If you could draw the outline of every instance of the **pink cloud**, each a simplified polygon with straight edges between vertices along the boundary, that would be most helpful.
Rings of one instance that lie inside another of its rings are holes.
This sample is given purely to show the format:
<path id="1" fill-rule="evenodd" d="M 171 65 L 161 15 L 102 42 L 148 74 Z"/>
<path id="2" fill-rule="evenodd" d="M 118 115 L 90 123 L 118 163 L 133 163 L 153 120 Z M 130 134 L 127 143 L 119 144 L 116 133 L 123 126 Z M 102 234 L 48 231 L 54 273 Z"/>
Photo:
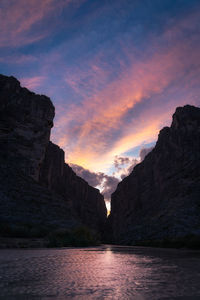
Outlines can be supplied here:
<path id="1" fill-rule="evenodd" d="M 0 56 L 0 62 L 5 62 L 9 64 L 23 64 L 35 62 L 37 61 L 37 57 L 36 57 L 32 55 L 25 55 L 21 54 L 23 55 L 14 55 L 10 56 L 12 55 L 2 57 L 2 59 Z"/>
<path id="2" fill-rule="evenodd" d="M 182 56 L 187 55 L 184 48 L 181 49 L 177 46 L 164 53 L 157 53 L 151 58 L 142 62 L 132 61 L 130 68 L 123 71 L 119 79 L 117 79 L 109 84 L 106 88 L 99 92 L 93 94 L 93 96 L 84 100 L 80 106 L 72 105 L 59 121 L 66 128 L 66 132 L 71 131 L 73 136 L 75 128 L 69 129 L 71 120 L 77 120 L 76 127 L 80 130 L 76 130 L 77 134 L 77 141 L 75 147 L 70 155 L 72 160 L 83 157 L 84 155 L 92 157 L 96 153 L 103 153 L 107 150 L 110 137 L 111 131 L 120 128 L 123 116 L 138 103 L 144 100 L 161 93 L 171 83 L 178 77 L 176 72 L 183 73 L 186 63 L 182 64 Z M 188 64 L 192 63 L 188 60 Z M 184 52 L 184 54 L 179 54 Z"/>
<path id="3" fill-rule="evenodd" d="M 117 77 L 100 90 L 93 88 L 89 97 L 85 96 L 80 105 L 72 104 L 68 106 L 66 111 L 61 114 L 57 122 L 57 126 L 61 127 L 60 134 L 56 137 L 56 141 L 63 147 L 67 149 L 68 159 L 72 162 L 93 169 L 95 164 L 96 169 L 110 165 L 109 162 L 113 161 L 113 157 L 127 151 L 135 145 L 135 146 L 146 141 L 150 142 L 155 139 L 160 128 L 171 119 L 171 114 L 177 105 L 189 103 L 193 100 L 183 97 L 174 99 L 172 104 L 169 98 L 169 103 L 165 103 L 159 102 L 161 106 L 156 116 L 155 109 L 143 113 L 146 119 L 140 120 L 138 118 L 133 122 L 128 123 L 128 127 L 124 124 L 124 119 L 129 111 L 133 110 L 135 106 L 139 103 L 153 98 L 157 99 L 170 91 L 170 87 L 177 81 L 181 82 L 179 89 L 189 89 L 194 82 L 198 82 L 200 76 L 199 47 L 193 48 L 192 40 L 186 42 L 184 38 L 176 41 L 164 48 L 158 46 L 154 40 L 152 43 L 157 51 L 152 55 L 147 55 L 143 61 L 136 61 L 129 49 L 129 67 L 122 67 Z M 71 86 L 79 93 L 83 92 L 87 85 L 81 87 L 80 82 L 84 82 L 85 76 L 91 73 L 91 78 L 90 85 L 97 80 L 100 82 L 106 82 L 110 73 L 109 64 L 105 70 L 95 61 L 89 64 L 88 69 L 78 71 L 78 68 L 71 78 Z M 196 69 L 189 70 L 195 63 Z M 118 136 L 112 134 L 118 130 Z M 70 85 L 70 75 L 67 80 Z M 165 33 L 162 38 L 167 39 Z"/>
<path id="4" fill-rule="evenodd" d="M 31 90 L 36 88 L 37 87 L 41 86 L 41 85 L 45 79 L 45 77 L 43 76 L 34 76 L 36 77 L 26 78 L 22 78 L 20 79 L 21 85 L 29 89 L 31 89 Z"/>
<path id="5" fill-rule="evenodd" d="M 27 0 L 14 0 L 12 1 L 2 0 L 0 10 L 0 26 L 1 30 L 0 41 L 0 46 L 18 46 L 31 43 L 40 40 L 50 34 L 50 28 L 46 28 L 41 30 L 41 28 L 31 32 L 32 27 L 39 24 L 40 22 L 48 17 L 60 12 L 62 8 L 68 5 L 73 0 Z"/>
<path id="6" fill-rule="evenodd" d="M 75 92 L 83 97 L 93 96 L 95 94 L 103 87 L 107 85 L 109 80 L 109 76 L 111 75 L 112 71 L 112 70 L 108 65 L 108 64 L 103 61 L 103 55 L 100 51 L 96 56 L 82 64 L 82 67 L 78 66 L 73 66 L 73 68 L 68 68 L 65 77 L 65 81 Z"/>
<path id="7" fill-rule="evenodd" d="M 111 76 L 113 71 L 111 64 L 105 62 L 102 50 L 93 58 L 79 66 L 69 68 L 63 58 L 60 47 L 42 58 L 41 75 L 54 71 L 55 64 L 58 70 L 65 73 L 59 87 L 65 83 L 73 89 L 77 96 L 81 96 L 82 101 L 78 104 L 73 103 L 57 106 L 56 133 L 53 137 L 54 141 L 66 150 L 66 156 L 71 163 L 78 164 L 90 169 L 103 171 L 113 163 L 115 155 L 121 155 L 128 150 L 145 142 L 150 142 L 156 139 L 159 129 L 170 120 L 175 106 L 190 103 L 195 98 L 192 94 L 190 98 L 179 97 L 172 102 L 162 95 L 169 93 L 170 98 L 169 88 L 177 81 L 182 82 L 178 89 L 190 89 L 191 85 L 198 84 L 200 77 L 200 70 L 199 47 L 193 48 L 193 38 L 189 39 L 182 37 L 182 31 L 187 29 L 191 20 L 191 16 L 188 19 L 174 24 L 166 30 L 160 39 L 152 39 L 150 48 L 155 50 L 153 54 L 149 49 L 144 49 L 144 60 L 137 60 L 134 56 L 135 49 L 126 49 L 123 44 L 123 50 L 129 65 L 125 64 L 119 58 L 115 58 L 119 66 L 119 71 L 116 76 Z M 37 0 L 28 2 L 28 8 L 24 8 L 25 0 L 19 1 L 23 14 L 29 10 L 35 2 L 39 4 L 34 8 L 31 17 L 22 16 L 16 5 L 18 1 L 14 0 L 11 8 L 14 17 L 11 23 L 1 19 L 3 33 L 9 32 L 13 27 L 13 42 L 26 39 L 26 33 L 36 24 L 53 13 L 53 8 L 57 9 L 55 0 L 49 0 L 41 1 Z M 139 104 L 161 98 L 157 102 L 160 107 L 147 110 L 143 109 L 142 117 L 138 116 L 127 122 L 127 115 Z M 44 75 L 30 78 L 22 78 L 22 84 L 30 89 L 38 88 L 45 79 Z M 61 6 L 71 1 L 57 1 Z M 12 34 L 8 33 L 9 43 L 12 42 Z M 165 40 L 164 47 L 161 46 L 160 40 Z M 24 56 L 20 60 L 32 59 Z M 19 27 L 15 29 L 17 23 L 21 23 Z M 66 49 L 63 45 L 62 52 Z"/>

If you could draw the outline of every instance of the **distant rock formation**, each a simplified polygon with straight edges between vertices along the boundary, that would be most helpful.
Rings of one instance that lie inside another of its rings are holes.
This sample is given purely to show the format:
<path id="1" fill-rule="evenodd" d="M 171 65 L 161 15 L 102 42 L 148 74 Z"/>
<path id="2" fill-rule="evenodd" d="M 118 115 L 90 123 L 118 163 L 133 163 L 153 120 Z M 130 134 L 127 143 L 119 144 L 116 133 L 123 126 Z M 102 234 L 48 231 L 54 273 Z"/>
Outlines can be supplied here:
<path id="1" fill-rule="evenodd" d="M 53 125 L 54 111 L 54 107 L 51 101 L 48 97 L 41 95 L 37 95 L 20 86 L 20 83 L 13 77 L 9 77 L 0 75 L 0 224 L 14 223 L 51 225 L 59 227 L 71 227 L 81 224 L 87 225 L 94 229 L 99 230 L 103 227 L 106 220 L 106 209 L 103 197 L 98 190 L 88 185 L 88 183 L 76 175 L 68 165 L 64 161 L 64 152 L 60 148 L 49 141 L 51 128 Z"/>
<path id="2" fill-rule="evenodd" d="M 136 244 L 141 241 L 150 241 L 168 239 L 173 239 L 193 235 L 200 236 L 200 108 L 188 105 L 177 108 L 172 121 L 171 127 L 166 127 L 161 130 L 155 147 L 145 158 L 143 162 L 135 166 L 131 174 L 118 184 L 116 191 L 112 194 L 111 207 L 111 214 L 109 219 L 109 223 L 112 227 L 114 241 L 118 243 L 131 244 Z"/>

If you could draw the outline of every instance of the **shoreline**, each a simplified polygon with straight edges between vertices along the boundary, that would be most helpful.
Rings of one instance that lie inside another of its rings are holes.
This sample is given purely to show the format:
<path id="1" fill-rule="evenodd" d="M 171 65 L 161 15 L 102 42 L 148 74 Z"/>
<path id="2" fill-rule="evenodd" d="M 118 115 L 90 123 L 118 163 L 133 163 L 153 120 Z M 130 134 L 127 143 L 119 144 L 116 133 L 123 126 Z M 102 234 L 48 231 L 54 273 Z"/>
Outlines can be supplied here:
<path id="1" fill-rule="evenodd" d="M 47 240 L 44 239 L 46 238 L 25 238 L 11 237 L 13 238 L 5 237 L 0 237 L 0 250 L 3 249 L 27 249 L 48 248 L 47 245 Z"/>
<path id="2" fill-rule="evenodd" d="M 82 246 L 54 247 L 48 246 L 48 241 L 44 238 L 25 238 L 11 237 L 13 238 L 5 237 L 0 237 L 0 250 L 12 250 L 25 249 L 30 250 L 35 249 L 33 250 L 40 249 L 76 249 L 81 248 L 102 247 L 112 247 L 129 249 L 131 248 L 135 249 L 140 248 L 147 249 L 168 250 L 172 250 L 195 252 L 200 252 L 200 248 L 195 248 L 179 247 L 162 247 L 151 245 L 146 246 L 142 245 L 131 245 L 109 244 L 102 244 L 98 245 Z"/>

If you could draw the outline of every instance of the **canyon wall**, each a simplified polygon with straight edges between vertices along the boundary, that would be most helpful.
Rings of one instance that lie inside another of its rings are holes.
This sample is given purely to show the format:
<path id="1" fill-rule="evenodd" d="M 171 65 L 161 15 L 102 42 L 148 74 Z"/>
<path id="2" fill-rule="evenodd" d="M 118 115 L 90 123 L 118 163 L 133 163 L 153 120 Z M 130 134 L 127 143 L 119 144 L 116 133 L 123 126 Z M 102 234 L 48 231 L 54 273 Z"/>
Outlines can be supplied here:
<path id="1" fill-rule="evenodd" d="M 109 218 L 109 224 L 111 224 L 114 242 L 125 244 L 136 244 L 141 241 L 171 239 L 192 235 L 196 235 L 200 236 L 200 108 L 187 105 L 186 106 L 177 108 L 172 121 L 171 127 L 166 127 L 161 130 L 155 147 L 145 158 L 141 163 L 136 166 L 128 177 L 124 178 L 112 195 L 111 206 L 111 214 Z"/>
<path id="2" fill-rule="evenodd" d="M 0 224 L 7 223 L 37 224 L 57 226 L 58 227 L 70 227 L 77 226 L 81 224 L 87 225 L 94 229 L 99 230 L 103 227 L 106 220 L 106 209 L 103 197 L 98 190 L 88 185 L 88 183 L 76 175 L 68 165 L 64 161 L 64 152 L 60 148 L 49 141 L 51 128 L 53 125 L 54 111 L 54 107 L 51 101 L 48 97 L 41 95 L 37 95 L 24 88 L 21 87 L 19 82 L 13 77 L 9 77 L 0 75 Z"/>
<path id="3" fill-rule="evenodd" d="M 27 175 L 32 177 L 33 179 L 38 180 L 39 178 L 40 165 L 44 158 L 45 152 L 50 136 L 50 131 L 53 124 L 54 113 L 55 109 L 52 103 L 48 97 L 41 95 L 36 95 L 25 88 L 21 88 L 20 83 L 13 77 L 7 77 L 0 74 L 0 147 L 1 155 L 7 156 L 10 161 L 14 161 L 21 170 Z"/>
<path id="4" fill-rule="evenodd" d="M 40 178 L 40 183 L 44 186 L 60 195 L 62 195 L 64 198 L 72 200 L 73 207 L 81 221 L 88 226 L 94 229 L 101 231 L 104 227 L 106 219 L 105 217 L 107 213 L 103 197 L 96 188 L 92 187 L 83 179 L 75 174 L 75 173 L 69 165 L 65 163 L 64 155 L 65 155 L 63 150 L 56 145 L 51 142 L 49 142 L 48 146 L 46 151 L 45 158 L 41 167 Z"/>

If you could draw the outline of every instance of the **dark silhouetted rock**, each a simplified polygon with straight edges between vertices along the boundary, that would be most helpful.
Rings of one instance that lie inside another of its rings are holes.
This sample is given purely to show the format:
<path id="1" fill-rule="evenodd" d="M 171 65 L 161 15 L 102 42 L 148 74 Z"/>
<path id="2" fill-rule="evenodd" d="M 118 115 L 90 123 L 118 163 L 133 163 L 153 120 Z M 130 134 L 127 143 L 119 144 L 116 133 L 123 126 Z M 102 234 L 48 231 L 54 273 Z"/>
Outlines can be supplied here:
<path id="1" fill-rule="evenodd" d="M 85 224 L 94 229 L 100 230 L 106 219 L 106 213 L 105 204 L 102 196 L 97 189 L 92 188 L 84 180 L 77 176 L 72 170 L 64 161 L 64 152 L 60 148 L 49 141 L 51 127 L 53 126 L 54 111 L 54 107 L 50 99 L 42 95 L 37 95 L 20 86 L 20 83 L 13 77 L 7 77 L 0 74 L 0 227 L 4 224 L 10 224 L 14 225 L 24 224 L 28 226 L 52 226 L 52 228 L 59 227 L 73 227 Z"/>
<path id="2" fill-rule="evenodd" d="M 1 156 L 8 156 L 9 160 L 15 161 L 20 169 L 27 175 L 30 176 L 36 180 L 38 180 L 39 176 L 40 165 L 43 160 L 47 144 L 49 140 L 51 127 L 53 126 L 54 111 L 54 107 L 50 99 L 45 96 L 36 95 L 25 88 L 21 88 L 19 82 L 13 77 L 7 77 L 0 74 L 0 148 Z"/>
<path id="3" fill-rule="evenodd" d="M 145 157 L 144 161 L 136 166 L 133 170 L 131 174 L 118 184 L 116 191 L 112 194 L 110 222 L 112 226 L 113 236 L 115 242 L 127 244 L 136 244 L 142 241 L 169 240 L 173 240 L 191 235 L 200 236 L 200 108 L 187 105 L 186 106 L 177 108 L 172 121 L 171 127 L 166 127 L 161 130 L 155 148 Z"/>
<path id="4" fill-rule="evenodd" d="M 92 187 L 83 179 L 75 174 L 71 167 L 65 163 L 64 156 L 64 151 L 56 145 L 49 141 L 45 157 L 41 170 L 40 177 L 40 181 L 42 185 L 47 187 L 50 190 L 54 191 L 65 198 L 72 200 L 72 204 L 75 210 L 82 222 L 90 227 L 99 231 L 103 229 L 106 219 L 106 209 L 104 200 L 98 189 Z"/>

